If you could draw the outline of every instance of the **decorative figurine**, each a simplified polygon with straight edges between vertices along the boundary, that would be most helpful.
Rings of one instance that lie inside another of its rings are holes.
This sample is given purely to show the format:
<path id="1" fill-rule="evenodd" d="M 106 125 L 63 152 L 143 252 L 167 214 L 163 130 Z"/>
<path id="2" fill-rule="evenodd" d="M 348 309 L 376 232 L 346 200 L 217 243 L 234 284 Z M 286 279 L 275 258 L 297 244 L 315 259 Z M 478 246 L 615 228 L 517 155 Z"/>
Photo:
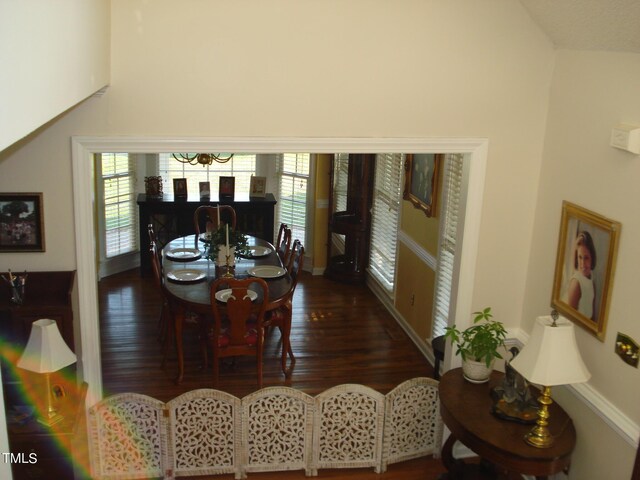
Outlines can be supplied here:
<path id="1" fill-rule="evenodd" d="M 501 418 L 508 420 L 526 424 L 532 424 L 536 422 L 537 417 L 538 405 L 537 401 L 531 393 L 529 383 L 511 367 L 510 362 L 519 353 L 519 349 L 515 346 L 509 349 L 512 355 L 511 359 L 505 363 L 505 375 L 502 384 L 493 388 L 491 393 L 494 403 L 492 410 L 495 415 Z"/>

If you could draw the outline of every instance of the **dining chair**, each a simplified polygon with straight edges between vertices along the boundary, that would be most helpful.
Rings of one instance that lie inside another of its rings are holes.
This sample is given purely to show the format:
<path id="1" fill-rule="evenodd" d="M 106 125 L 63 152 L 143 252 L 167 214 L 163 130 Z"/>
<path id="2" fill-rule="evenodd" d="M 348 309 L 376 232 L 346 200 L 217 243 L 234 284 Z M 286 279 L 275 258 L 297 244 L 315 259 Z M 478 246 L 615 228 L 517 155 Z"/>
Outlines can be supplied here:
<path id="1" fill-rule="evenodd" d="M 279 228 L 276 245 L 276 251 L 284 267 L 286 267 L 289 259 L 292 237 L 292 232 L 285 223 L 281 223 Z"/>
<path id="2" fill-rule="evenodd" d="M 163 356 L 161 366 L 165 367 L 168 355 L 169 345 L 173 337 L 174 316 L 170 301 L 170 297 L 167 291 L 160 262 L 160 256 L 155 241 L 150 242 L 150 253 L 154 282 L 161 298 L 160 325 Z M 204 331 L 205 323 L 204 318 L 188 311 L 185 315 L 184 325 L 197 328 L 201 353 L 205 369 L 208 362 L 205 329 Z"/>
<path id="3" fill-rule="evenodd" d="M 267 283 L 262 278 L 251 278 L 241 279 L 221 277 L 212 283 L 210 290 L 211 304 L 213 315 L 213 327 L 209 337 L 213 354 L 214 387 L 218 385 L 219 377 L 219 358 L 242 356 L 255 356 L 257 365 L 257 374 L 258 386 L 262 389 L 262 363 L 264 340 L 264 329 L 263 325 L 266 307 L 268 303 L 269 291 Z M 262 291 L 257 293 L 256 288 Z"/>
<path id="4" fill-rule="evenodd" d="M 220 205 L 216 206 L 206 205 L 201 205 L 194 211 L 194 228 L 197 237 L 202 233 L 213 231 L 218 229 L 222 223 L 227 223 L 231 229 L 236 229 L 236 213 L 233 207 L 229 205 Z"/>
<path id="5" fill-rule="evenodd" d="M 282 302 L 279 307 L 266 313 L 265 328 L 270 329 L 277 326 L 281 334 L 282 342 L 282 351 L 281 360 L 283 372 L 287 378 L 291 375 L 295 362 L 295 358 L 290 341 L 290 336 L 292 320 L 292 303 L 299 276 L 303 266 L 304 260 L 304 247 L 300 240 L 296 239 L 293 243 L 291 250 L 290 260 L 287 266 L 287 270 L 291 278 L 291 285 Z M 290 364 L 287 368 L 287 355 L 290 360 Z"/>

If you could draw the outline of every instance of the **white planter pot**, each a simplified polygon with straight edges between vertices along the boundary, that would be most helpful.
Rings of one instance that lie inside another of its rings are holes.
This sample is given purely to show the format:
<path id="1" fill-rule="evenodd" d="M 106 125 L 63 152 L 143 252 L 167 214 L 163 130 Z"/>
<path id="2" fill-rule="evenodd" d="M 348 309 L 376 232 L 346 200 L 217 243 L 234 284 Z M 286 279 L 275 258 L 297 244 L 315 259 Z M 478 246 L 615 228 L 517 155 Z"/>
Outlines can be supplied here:
<path id="1" fill-rule="evenodd" d="M 224 244 L 219 246 L 217 261 L 216 264 L 221 267 L 227 266 L 227 248 Z M 229 247 L 229 266 L 235 266 L 235 247 Z"/>
<path id="2" fill-rule="evenodd" d="M 484 383 L 488 381 L 494 366 L 495 360 L 494 358 L 488 368 L 484 361 L 480 362 L 469 360 L 464 360 L 462 364 L 463 374 L 465 379 L 473 383 Z"/>

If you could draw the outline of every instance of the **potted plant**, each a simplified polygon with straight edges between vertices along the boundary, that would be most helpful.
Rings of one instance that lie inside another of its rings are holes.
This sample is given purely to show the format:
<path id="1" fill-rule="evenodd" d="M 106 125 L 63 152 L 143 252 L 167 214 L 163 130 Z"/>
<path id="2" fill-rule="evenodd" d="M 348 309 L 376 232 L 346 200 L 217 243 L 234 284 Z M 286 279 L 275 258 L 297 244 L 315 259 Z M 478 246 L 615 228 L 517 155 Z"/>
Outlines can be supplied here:
<path id="1" fill-rule="evenodd" d="M 501 322 L 494 320 L 490 306 L 480 311 L 474 312 L 474 324 L 462 332 L 454 325 L 445 329 L 445 337 L 457 346 L 456 355 L 461 355 L 463 362 L 463 373 L 466 379 L 475 383 L 482 383 L 488 381 L 496 358 L 503 358 L 498 349 L 503 347 L 507 332 Z"/>
<path id="2" fill-rule="evenodd" d="M 210 244 L 208 254 L 208 258 L 215 262 L 217 261 L 220 266 L 226 264 L 226 258 L 221 257 L 220 254 L 226 256 L 227 229 L 225 224 L 221 224 L 218 229 L 210 232 Z M 235 257 L 250 255 L 248 241 L 248 237 L 235 229 L 228 228 L 228 238 L 230 253 L 230 265 L 235 265 Z"/>

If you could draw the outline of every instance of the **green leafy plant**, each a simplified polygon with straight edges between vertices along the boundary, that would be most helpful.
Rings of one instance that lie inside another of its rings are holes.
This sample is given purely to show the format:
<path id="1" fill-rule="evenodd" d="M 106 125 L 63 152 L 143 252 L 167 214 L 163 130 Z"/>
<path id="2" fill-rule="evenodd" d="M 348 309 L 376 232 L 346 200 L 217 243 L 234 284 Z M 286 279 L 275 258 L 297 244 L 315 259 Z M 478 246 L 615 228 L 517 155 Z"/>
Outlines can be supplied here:
<path id="1" fill-rule="evenodd" d="M 484 361 L 488 368 L 494 358 L 503 358 L 497 349 L 504 346 L 504 342 L 507 333 L 502 323 L 492 319 L 491 307 L 488 307 L 481 311 L 474 312 L 474 325 L 461 332 L 455 325 L 445 328 L 445 337 L 451 340 L 452 344 L 456 344 L 457 348 L 456 355 L 461 355 L 463 360 Z"/>
<path id="2" fill-rule="evenodd" d="M 234 229 L 229 228 L 229 247 L 235 247 L 235 257 L 250 255 L 250 251 L 248 243 L 248 237 L 244 234 Z M 208 254 L 208 258 L 214 261 L 217 259 L 219 251 L 219 247 L 226 245 L 226 229 L 223 223 L 217 230 L 210 232 L 210 244 Z"/>

